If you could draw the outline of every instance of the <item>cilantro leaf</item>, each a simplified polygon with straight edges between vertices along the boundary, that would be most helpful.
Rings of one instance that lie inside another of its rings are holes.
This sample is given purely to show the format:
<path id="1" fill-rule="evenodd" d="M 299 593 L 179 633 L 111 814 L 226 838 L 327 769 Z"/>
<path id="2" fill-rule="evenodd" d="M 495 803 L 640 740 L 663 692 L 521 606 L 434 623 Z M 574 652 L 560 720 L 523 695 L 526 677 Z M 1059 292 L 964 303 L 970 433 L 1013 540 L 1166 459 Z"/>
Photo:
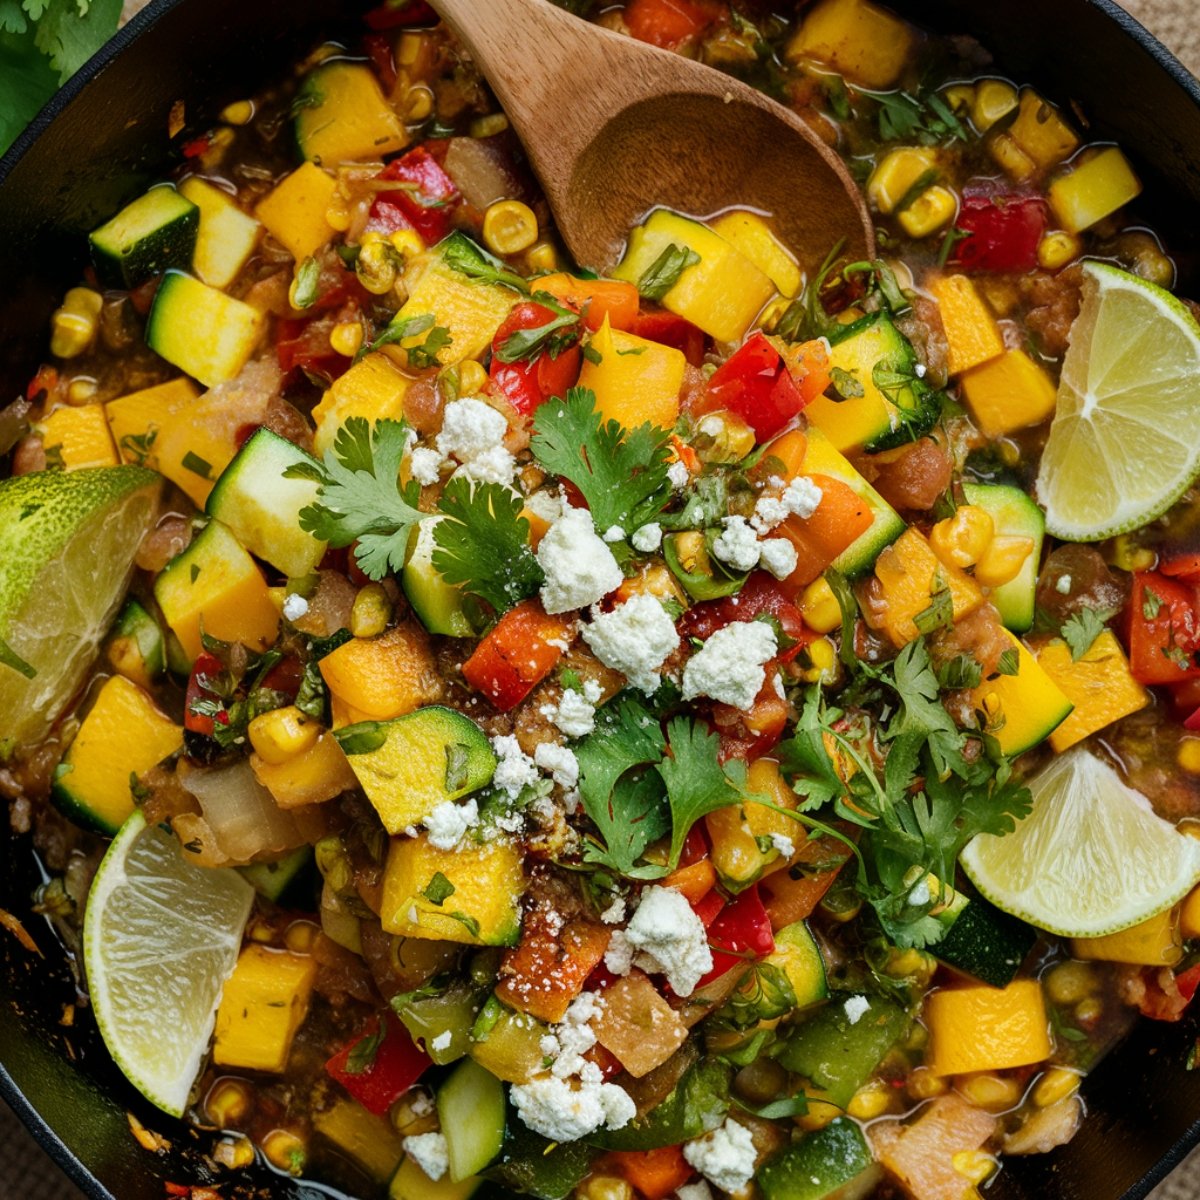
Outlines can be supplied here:
<path id="1" fill-rule="evenodd" d="M 455 234 L 445 241 L 440 249 L 442 260 L 449 267 L 470 279 L 478 282 L 501 285 L 523 293 L 528 293 L 529 288 L 525 279 L 505 267 L 501 261 L 485 251 L 465 235 Z"/>
<path id="2" fill-rule="evenodd" d="M 666 868 L 651 864 L 635 865 L 650 843 L 663 836 L 671 826 L 661 778 L 654 772 L 624 775 L 617 783 L 608 802 L 588 814 L 596 824 L 604 841 L 603 851 L 594 841 L 585 846 L 585 860 L 607 867 L 624 876 L 645 879 L 659 877 L 666 873 Z"/>
<path id="3" fill-rule="evenodd" d="M 374 1066 L 379 1050 L 387 1036 L 387 1025 L 382 1020 L 375 1031 L 362 1037 L 352 1047 L 344 1067 L 344 1073 L 351 1076 L 363 1075 Z"/>
<path id="4" fill-rule="evenodd" d="M 1105 631 L 1107 622 L 1117 610 L 1083 607 L 1066 621 L 1062 626 L 1061 633 L 1071 650 L 1073 661 L 1077 661 L 1087 654 L 1099 636 Z"/>
<path id="5" fill-rule="evenodd" d="M 729 764 L 723 767 L 718 758 L 720 738 L 701 723 L 685 717 L 675 717 L 668 726 L 669 754 L 655 768 L 666 786 L 672 824 L 670 863 L 672 869 L 677 865 L 685 838 L 695 822 L 709 813 L 744 800 L 744 763 L 736 764 L 742 768 L 743 780 L 735 783 Z"/>
<path id="6" fill-rule="evenodd" d="M 26 6 L 36 23 L 35 41 L 38 48 L 50 61 L 51 65 L 59 74 L 60 83 L 64 82 L 80 68 L 115 32 L 122 9 L 122 0 L 90 0 L 89 4 L 75 0 L 45 0 L 37 6 L 41 13 L 34 18 L 34 7 Z"/>
<path id="7" fill-rule="evenodd" d="M 326 452 L 322 466 L 302 464 L 288 468 L 285 475 L 319 481 L 318 500 L 300 511 L 300 527 L 337 549 L 358 542 L 354 557 L 360 567 L 371 580 L 382 580 L 390 571 L 402 570 L 412 528 L 427 516 L 417 508 L 419 487 L 414 481 L 402 487 L 399 480 L 400 465 L 409 444 L 409 431 L 404 421 L 382 420 L 370 426 L 364 417 L 350 417 L 338 433 L 332 448 Z"/>
<path id="8" fill-rule="evenodd" d="M 671 431 L 646 424 L 627 430 L 614 421 L 605 421 L 597 409 L 593 391 L 572 387 L 565 399 L 553 398 L 540 405 L 534 417 L 533 453 L 547 471 L 570 481 L 581 491 L 597 528 L 605 531 L 616 524 L 629 533 L 654 519 L 665 506 L 671 491 L 667 475 Z"/>
<path id="9" fill-rule="evenodd" d="M 446 519 L 438 520 L 434 527 L 435 548 L 432 555 L 433 567 L 449 582 L 484 600 L 500 614 L 536 592 L 545 577 L 530 547 L 530 529 L 528 521 L 520 515 L 523 507 L 522 499 L 510 489 L 493 483 L 479 484 L 459 476 L 449 481 L 437 506 Z"/>
<path id="10" fill-rule="evenodd" d="M 804 706 L 791 738 L 781 743 L 778 749 L 781 766 L 793 788 L 803 799 L 799 811 L 816 809 L 844 794 L 846 789 L 827 748 L 824 735 L 825 715 L 821 690 L 818 685 L 808 690 Z"/>
<path id="11" fill-rule="evenodd" d="M 578 313 L 561 305 L 548 293 L 539 291 L 533 294 L 533 301 L 552 312 L 552 319 L 534 328 L 517 330 L 507 336 L 494 356 L 502 363 L 512 363 L 523 360 L 532 361 L 545 352 L 553 359 L 578 343 L 582 333 L 581 319 Z"/>
<path id="12" fill-rule="evenodd" d="M 666 247 L 660 255 L 640 277 L 638 283 L 638 291 L 643 298 L 656 302 L 661 301 L 677 283 L 685 270 L 701 261 L 700 256 L 686 245 L 682 246 L 672 243 Z"/>

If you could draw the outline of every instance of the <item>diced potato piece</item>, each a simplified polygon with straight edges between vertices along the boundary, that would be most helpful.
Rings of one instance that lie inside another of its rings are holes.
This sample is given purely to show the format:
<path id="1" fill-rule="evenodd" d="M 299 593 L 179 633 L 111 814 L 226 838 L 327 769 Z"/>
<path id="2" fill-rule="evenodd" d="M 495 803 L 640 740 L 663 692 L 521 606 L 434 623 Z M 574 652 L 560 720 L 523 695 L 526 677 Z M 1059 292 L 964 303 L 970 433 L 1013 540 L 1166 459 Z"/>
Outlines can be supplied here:
<path id="1" fill-rule="evenodd" d="M 258 781 L 269 790 L 278 806 L 285 810 L 311 804 L 321 803 L 357 786 L 357 779 L 337 741 L 330 733 L 324 732 L 310 748 L 281 764 L 268 763 L 257 754 L 251 755 L 250 762 Z"/>
<path id="2" fill-rule="evenodd" d="M 606 420 L 613 420 L 630 429 L 647 421 L 662 428 L 673 428 L 679 414 L 680 394 L 686 367 L 686 357 L 678 350 L 620 331 L 612 330 L 607 319 L 592 340 L 591 347 L 600 361 L 584 360 L 578 386 L 594 390 L 598 410 Z"/>
<path id="3" fill-rule="evenodd" d="M 541 1046 L 542 1039 L 549 1033 L 549 1027 L 531 1014 L 504 1009 L 486 1037 L 471 1044 L 469 1054 L 476 1062 L 505 1083 L 526 1083 L 545 1070 L 545 1053 Z"/>
<path id="4" fill-rule="evenodd" d="M 1007 132 L 1020 149 L 1040 168 L 1044 169 L 1060 163 L 1076 150 L 1079 144 L 1078 136 L 1056 109 L 1031 88 L 1022 92 L 1017 116 Z"/>
<path id="5" fill-rule="evenodd" d="M 1056 402 L 1056 388 L 1045 370 L 1020 349 L 1009 349 L 999 356 L 965 373 L 962 380 L 963 391 L 973 416 L 981 431 L 989 438 L 1000 438 L 1014 431 L 1041 423 L 1053 414 Z"/>
<path id="6" fill-rule="evenodd" d="M 786 56 L 789 61 L 812 60 L 827 66 L 861 86 L 872 89 L 890 88 L 897 82 L 913 45 L 914 33 L 909 25 L 869 0 L 823 0 L 810 10 L 787 48 Z"/>
<path id="7" fill-rule="evenodd" d="M 1003 989 L 982 985 L 957 988 L 943 988 L 930 994 L 925 1001 L 925 1020 L 931 1039 L 926 1062 L 935 1075 L 952 1075 L 1001 1070 L 1037 1063 L 1047 1059 L 1052 1051 L 1048 1018 L 1040 984 L 1036 980 L 1020 979 Z"/>
<path id="8" fill-rule="evenodd" d="M 336 183 L 331 176 L 310 162 L 306 162 L 281 181 L 257 206 L 255 214 L 269 232 L 299 261 L 310 256 L 332 239 L 335 233 L 326 216 L 334 197 Z"/>
<path id="9" fill-rule="evenodd" d="M 216 1065 L 240 1069 L 279 1073 L 285 1071 L 293 1039 L 307 1013 L 317 967 L 316 961 L 308 956 L 273 950 L 257 944 L 250 944 L 242 951 L 233 974 L 226 983 L 217 1016 L 213 1057 Z"/>
<path id="10" fill-rule="evenodd" d="M 776 291 L 772 280 L 712 229 L 666 210 L 658 210 L 631 234 L 626 255 L 613 273 L 614 277 L 638 285 L 646 273 L 670 247 L 691 250 L 701 261 L 683 270 L 677 282 L 662 299 L 662 305 L 720 341 L 739 341 Z"/>
<path id="11" fill-rule="evenodd" d="M 790 299 L 798 295 L 803 279 L 801 271 L 793 256 L 776 236 L 764 219 L 750 212 L 732 211 L 712 222 L 712 228 L 760 271 L 771 279 L 782 296 Z"/>
<path id="12" fill-rule="evenodd" d="M 1072 952 L 1076 958 L 1151 966 L 1174 966 L 1182 960 L 1183 954 L 1179 910 L 1175 907 L 1123 931 L 1096 938 L 1077 938 L 1072 940 Z"/>
<path id="13" fill-rule="evenodd" d="M 604 992 L 604 1007 L 594 1026 L 598 1042 L 615 1056 L 630 1074 L 637 1078 L 643 1077 L 669 1059 L 687 1038 L 687 1028 L 646 976 L 639 971 L 619 979 Z"/>
<path id="14" fill-rule="evenodd" d="M 952 375 L 970 370 L 1001 356 L 1006 348 L 993 315 L 971 280 L 965 275 L 958 274 L 943 277 L 934 281 L 931 288 L 938 303 L 949 347 L 948 367 Z"/>
<path id="15" fill-rule="evenodd" d="M 371 422 L 387 419 L 400 420 L 403 416 L 403 402 L 413 380 L 401 371 L 386 354 L 376 352 L 366 356 L 333 383 L 313 410 L 312 415 L 316 428 L 314 447 L 317 454 L 322 455 L 332 447 L 339 428 L 352 416 L 362 417 Z"/>
<path id="16" fill-rule="evenodd" d="M 896 542 L 881 553 L 876 563 L 875 574 L 880 586 L 882 604 L 873 616 L 897 646 L 905 645 L 921 634 L 914 619 L 932 605 L 934 595 L 943 587 L 949 589 L 955 622 L 971 613 L 983 603 L 983 593 L 973 579 L 957 568 L 940 562 L 923 534 L 914 528 L 908 528 Z"/>
<path id="17" fill-rule="evenodd" d="M 1141 193 L 1142 186 L 1119 147 L 1112 146 L 1082 160 L 1067 173 L 1061 176 L 1050 185 L 1048 196 L 1053 211 L 1064 229 L 1073 234 L 1086 230 L 1132 201 Z"/>
<path id="18" fill-rule="evenodd" d="M 160 429 L 174 416 L 190 407 L 200 394 L 197 384 L 185 377 L 180 377 L 167 383 L 135 392 L 106 403 L 104 407 L 111 434 L 123 461 L 133 465 L 142 465 L 154 470 L 160 470 L 157 441 Z"/>
<path id="19" fill-rule="evenodd" d="M 1149 693 L 1132 676 L 1127 659 L 1116 637 L 1110 630 L 1105 630 L 1078 661 L 1073 660 L 1069 646 L 1063 640 L 1055 639 L 1042 645 L 1036 654 L 1039 664 L 1074 706 L 1074 710 L 1051 735 L 1051 745 L 1058 754 L 1119 719 L 1143 708 L 1150 702 Z"/>
<path id="20" fill-rule="evenodd" d="M 320 660 L 319 669 L 333 696 L 352 708 L 362 719 L 381 721 L 404 715 L 425 704 L 435 702 L 441 695 L 440 677 L 427 635 L 412 622 L 397 627 L 374 639 L 355 638 Z"/>
<path id="21" fill-rule="evenodd" d="M 1015 675 L 999 674 L 980 683 L 973 691 L 973 707 L 984 714 L 985 728 L 995 737 L 1005 755 L 1014 756 L 1041 742 L 1069 716 L 1072 703 L 1018 638 L 1008 634 L 1008 639 L 1018 655 L 1018 669 Z"/>
<path id="22" fill-rule="evenodd" d="M 106 420 L 104 407 L 98 403 L 80 407 L 59 407 L 39 425 L 48 466 L 58 466 L 70 470 L 119 465 L 119 461 L 113 439 Z"/>

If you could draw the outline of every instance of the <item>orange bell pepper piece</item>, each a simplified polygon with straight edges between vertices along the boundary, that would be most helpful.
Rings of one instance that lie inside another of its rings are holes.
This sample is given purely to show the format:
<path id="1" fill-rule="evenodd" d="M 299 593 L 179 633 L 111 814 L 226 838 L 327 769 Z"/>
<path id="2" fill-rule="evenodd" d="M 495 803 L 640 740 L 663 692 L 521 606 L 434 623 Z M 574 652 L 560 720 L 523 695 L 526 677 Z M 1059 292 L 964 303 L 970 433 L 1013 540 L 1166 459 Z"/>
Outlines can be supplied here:
<path id="1" fill-rule="evenodd" d="M 522 701 L 551 671 L 568 647 L 572 632 L 571 624 L 563 617 L 547 615 L 538 601 L 529 600 L 506 613 L 481 642 L 462 668 L 464 677 L 471 687 L 487 696 L 499 711 L 509 711 Z"/>
<path id="2" fill-rule="evenodd" d="M 536 279 L 532 285 L 533 291 L 545 291 L 564 306 L 578 311 L 588 329 L 598 330 L 607 316 L 612 329 L 629 330 L 637 319 L 640 301 L 636 286 L 627 282 L 607 279 L 581 279 L 562 272 Z"/>

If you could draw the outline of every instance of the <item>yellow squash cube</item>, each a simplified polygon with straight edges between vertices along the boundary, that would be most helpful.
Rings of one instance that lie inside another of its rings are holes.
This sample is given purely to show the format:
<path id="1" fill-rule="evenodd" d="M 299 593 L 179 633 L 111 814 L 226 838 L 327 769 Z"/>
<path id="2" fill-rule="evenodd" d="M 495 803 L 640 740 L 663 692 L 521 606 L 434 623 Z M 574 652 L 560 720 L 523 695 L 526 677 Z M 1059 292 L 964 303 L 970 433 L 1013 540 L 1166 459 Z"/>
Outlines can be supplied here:
<path id="1" fill-rule="evenodd" d="M 1056 402 L 1056 388 L 1047 373 L 1021 349 L 1005 350 L 1001 356 L 974 368 L 963 376 L 962 385 L 966 400 L 980 430 L 989 438 L 1000 438 L 1014 431 L 1041 423 L 1053 414 Z"/>
<path id="2" fill-rule="evenodd" d="M 990 310 L 970 279 L 964 275 L 948 275 L 934 281 L 931 289 L 938 303 L 949 347 L 948 367 L 951 374 L 957 374 L 970 370 L 1001 356 L 1005 349 L 998 326 Z"/>
<path id="3" fill-rule="evenodd" d="M 323 732 L 314 744 L 306 750 L 282 763 L 268 763 L 257 754 L 251 755 L 250 764 L 259 782 L 270 791 L 277 805 L 284 810 L 325 802 L 357 786 L 357 779 L 337 741 L 329 732 Z"/>
<path id="4" fill-rule="evenodd" d="M 1049 737 L 1055 752 L 1060 753 L 1119 719 L 1144 708 L 1150 701 L 1149 692 L 1132 677 L 1127 658 L 1115 635 L 1106 629 L 1079 660 L 1075 661 L 1066 642 L 1055 639 L 1044 644 L 1037 652 L 1038 663 L 1074 706 L 1074 710 Z"/>
<path id="5" fill-rule="evenodd" d="M 259 221 L 242 211 L 229 193 L 197 176 L 192 176 L 182 182 L 179 188 L 180 194 L 197 206 L 200 212 L 200 225 L 193 257 L 193 268 L 202 281 L 213 287 L 225 288 L 232 283 L 256 248 L 262 231 Z"/>
<path id="6" fill-rule="evenodd" d="M 1072 940 L 1072 951 L 1076 958 L 1160 967 L 1177 965 L 1183 957 L 1179 912 L 1177 908 L 1173 908 L 1123 931 L 1096 938 L 1077 938 Z"/>
<path id="7" fill-rule="evenodd" d="M 1048 196 L 1051 207 L 1063 228 L 1069 232 L 1076 233 L 1086 230 L 1132 201 L 1141 193 L 1142 186 L 1119 147 L 1112 146 L 1082 160 L 1067 173 L 1061 176 L 1050 185 Z"/>
<path id="8" fill-rule="evenodd" d="M 274 950 L 252 943 L 242 951 L 232 976 L 226 983 L 217 1015 L 213 1058 L 217 1066 L 281 1074 L 285 1070 L 294 1037 L 307 1014 L 317 967 L 316 961 L 309 956 Z"/>
<path id="9" fill-rule="evenodd" d="M 313 1115 L 313 1129 L 356 1163 L 373 1179 L 382 1185 L 392 1176 L 403 1158 L 403 1138 L 386 1117 L 372 1114 L 352 1099 L 343 1095 L 336 1097 L 331 1106 Z M 433 1185 L 421 1171 L 427 1189 L 416 1194 L 423 1200 L 440 1200 L 441 1182 Z"/>
<path id="10" fill-rule="evenodd" d="M 316 428 L 314 447 L 318 455 L 323 455 L 333 444 L 340 427 L 352 416 L 362 417 L 371 422 L 386 419 L 400 420 L 403 416 L 403 401 L 413 380 L 400 370 L 386 354 L 375 352 L 364 357 L 332 384 L 312 412 Z"/>
<path id="11" fill-rule="evenodd" d="M 1011 647 L 1017 651 L 1017 671 L 1015 675 L 999 674 L 982 682 L 974 689 L 972 699 L 974 708 L 983 714 L 982 726 L 994 736 L 1005 755 L 1014 756 L 1041 742 L 1068 717 L 1072 709 L 1072 703 L 1020 640 L 1007 633 Z"/>
<path id="12" fill-rule="evenodd" d="M 1052 1053 L 1048 1016 L 1039 982 L 1025 978 L 1000 989 L 982 985 L 934 991 L 925 1001 L 925 1022 L 930 1032 L 930 1047 L 925 1064 L 938 1076 L 1007 1069 L 1042 1062 Z"/>
<path id="13" fill-rule="evenodd" d="M 720 341 L 733 343 L 743 336 L 776 291 L 771 279 L 711 228 L 665 210 L 659 210 L 632 232 L 624 259 L 613 273 L 614 277 L 638 285 L 647 272 L 672 246 L 698 254 L 700 261 L 685 269 L 661 301 L 662 305 Z"/>
<path id="14" fill-rule="evenodd" d="M 680 395 L 687 363 L 681 351 L 620 331 L 611 330 L 607 317 L 591 341 L 592 357 L 584 361 L 578 382 L 580 387 L 591 389 L 595 394 L 598 411 L 608 420 L 613 420 L 630 429 L 646 422 L 664 428 L 673 427 L 679 415 Z"/>
<path id="15" fill-rule="evenodd" d="M 733 210 L 712 222 L 712 228 L 760 271 L 771 279 L 782 296 L 791 299 L 798 294 L 803 281 L 802 273 L 794 257 L 777 237 L 763 218 L 753 213 Z"/>
<path id="16" fill-rule="evenodd" d="M 59 407 L 39 425 L 48 466 L 57 466 L 69 470 L 114 466 L 119 464 L 116 448 L 106 420 L 104 407 L 98 403 L 80 407 Z"/>
<path id="17" fill-rule="evenodd" d="M 268 231 L 299 261 L 311 256 L 336 234 L 326 216 L 334 197 L 336 183 L 332 177 L 310 162 L 306 162 L 281 181 L 257 206 L 255 214 Z"/>
<path id="18" fill-rule="evenodd" d="M 123 462 L 160 470 L 157 442 L 160 429 L 173 417 L 189 408 L 200 394 L 197 384 L 185 377 L 180 377 L 167 383 L 138 391 L 108 402 L 104 407 L 112 436 Z"/>
<path id="19" fill-rule="evenodd" d="M 909 25 L 869 0 L 823 0 L 810 10 L 787 48 L 786 56 L 789 61 L 811 60 L 828 67 L 855 83 L 869 89 L 887 89 L 896 84 L 913 44 L 914 34 Z"/>
<path id="20" fill-rule="evenodd" d="M 1017 116 L 1007 132 L 1020 149 L 1042 170 L 1064 161 L 1079 145 L 1078 136 L 1068 123 L 1062 118 L 1057 109 L 1031 89 L 1025 89 L 1021 95 Z"/>

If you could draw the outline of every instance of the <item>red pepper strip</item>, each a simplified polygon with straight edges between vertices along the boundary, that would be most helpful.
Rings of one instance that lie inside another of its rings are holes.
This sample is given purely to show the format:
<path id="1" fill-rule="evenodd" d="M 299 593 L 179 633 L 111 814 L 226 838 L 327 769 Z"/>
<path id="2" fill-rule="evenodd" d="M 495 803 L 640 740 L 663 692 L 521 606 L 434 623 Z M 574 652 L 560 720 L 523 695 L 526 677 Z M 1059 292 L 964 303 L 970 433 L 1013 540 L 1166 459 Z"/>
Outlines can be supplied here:
<path id="1" fill-rule="evenodd" d="M 552 396 L 565 396 L 567 391 L 578 379 L 582 356 L 577 344 L 553 356 L 540 351 L 533 360 L 501 361 L 499 354 L 507 339 L 514 333 L 540 327 L 555 319 L 557 314 L 543 305 L 533 302 L 526 302 L 517 305 L 501 325 L 493 339 L 490 378 L 516 410 L 526 416 Z"/>
<path id="2" fill-rule="evenodd" d="M 1197 613 L 1197 597 L 1193 589 L 1158 572 L 1135 572 L 1128 611 L 1130 664 L 1133 676 L 1142 684 L 1169 684 L 1200 675 L 1194 654 L 1200 647 L 1200 618 Z"/>
<path id="3" fill-rule="evenodd" d="M 963 198 L 956 227 L 969 235 L 956 246 L 955 259 L 966 271 L 1027 273 L 1037 267 L 1037 248 L 1048 226 L 1048 207 L 1042 197 L 1025 193 L 989 192 L 967 188 Z"/>
<path id="4" fill-rule="evenodd" d="M 800 412 L 805 402 L 781 354 L 763 333 L 757 331 L 712 375 L 702 407 L 706 411 L 725 409 L 738 415 L 753 429 L 758 442 L 769 440 L 787 426 Z"/>
<path id="5" fill-rule="evenodd" d="M 418 147 L 389 164 L 378 176 L 379 180 L 393 181 L 411 185 L 410 189 L 398 189 L 381 193 L 371 212 L 385 199 L 399 206 L 411 223 L 428 245 L 439 242 L 449 233 L 454 210 L 461 198 L 456 185 L 437 160 L 423 147 Z"/>
<path id="6" fill-rule="evenodd" d="M 202 652 L 195 661 L 186 689 L 185 704 L 184 727 L 189 731 L 209 736 L 214 732 L 214 717 L 193 712 L 193 703 L 204 700 L 212 700 L 220 702 L 220 698 L 205 686 L 205 682 L 217 679 L 224 673 L 225 667 L 219 658 L 207 652 Z"/>
<path id="7" fill-rule="evenodd" d="M 722 895 L 715 890 L 710 890 L 700 899 L 692 904 L 693 910 L 699 918 L 706 929 L 710 929 L 719 915 L 726 905 L 726 901 Z"/>
<path id="8" fill-rule="evenodd" d="M 745 961 L 747 957 L 762 958 L 774 951 L 775 943 L 769 918 L 759 894 L 758 885 L 754 885 L 725 907 L 708 928 L 709 942 L 713 952 L 714 967 L 696 984 L 699 989 Z"/>
<path id="9" fill-rule="evenodd" d="M 423 0 L 385 0 L 386 1 L 364 15 L 364 21 L 370 29 L 378 32 L 404 26 L 432 24 L 438 20 L 432 8 Z"/>
<path id="10" fill-rule="evenodd" d="M 704 333 L 689 322 L 669 312 L 642 313 L 632 324 L 629 331 L 639 337 L 678 349 L 682 352 L 689 363 L 696 367 L 703 366 L 706 342 Z"/>
<path id="11" fill-rule="evenodd" d="M 363 1070 L 355 1073 L 349 1069 L 351 1055 L 362 1042 L 378 1033 L 380 1026 L 378 1020 L 360 1037 L 333 1056 L 326 1064 L 326 1072 L 367 1110 L 377 1115 L 385 1113 L 395 1100 L 413 1085 L 431 1063 L 426 1054 L 419 1048 L 396 1016 L 389 1012 L 382 1015 L 384 1035 Z"/>
<path id="12" fill-rule="evenodd" d="M 564 617 L 547 615 L 537 601 L 529 600 L 506 613 L 481 642 L 462 668 L 464 677 L 470 686 L 485 695 L 499 711 L 509 711 L 522 701 L 549 673 L 558 662 L 570 640 L 572 627 Z"/>
<path id="13" fill-rule="evenodd" d="M 790 713 L 788 702 L 775 691 L 774 672 L 770 672 L 749 713 L 720 703 L 713 704 L 712 719 L 720 738 L 718 758 L 721 763 L 737 760 L 752 762 L 770 752 L 780 741 Z"/>
<path id="14" fill-rule="evenodd" d="M 632 0 L 624 12 L 624 20 L 631 34 L 637 39 L 667 49 L 674 49 L 683 42 L 700 34 L 719 17 L 723 6 L 701 0 Z"/>
<path id="15" fill-rule="evenodd" d="M 1190 1003 L 1200 986 L 1200 964 L 1197 964 L 1176 975 L 1175 982 L 1177 988 L 1184 999 Z"/>
<path id="16" fill-rule="evenodd" d="M 364 49 L 378 76 L 384 93 L 391 93 L 398 76 L 391 41 L 379 33 L 372 33 L 365 36 L 363 40 Z"/>
<path id="17" fill-rule="evenodd" d="M 719 630 L 733 623 L 750 621 L 760 617 L 772 618 L 787 645 L 778 654 L 775 661 L 788 662 L 797 656 L 803 648 L 820 636 L 807 627 L 799 609 L 788 597 L 780 582 L 764 571 L 755 571 L 750 574 L 741 590 L 734 596 L 699 603 L 685 613 L 679 623 L 679 631 L 682 637 L 706 640 Z"/>

